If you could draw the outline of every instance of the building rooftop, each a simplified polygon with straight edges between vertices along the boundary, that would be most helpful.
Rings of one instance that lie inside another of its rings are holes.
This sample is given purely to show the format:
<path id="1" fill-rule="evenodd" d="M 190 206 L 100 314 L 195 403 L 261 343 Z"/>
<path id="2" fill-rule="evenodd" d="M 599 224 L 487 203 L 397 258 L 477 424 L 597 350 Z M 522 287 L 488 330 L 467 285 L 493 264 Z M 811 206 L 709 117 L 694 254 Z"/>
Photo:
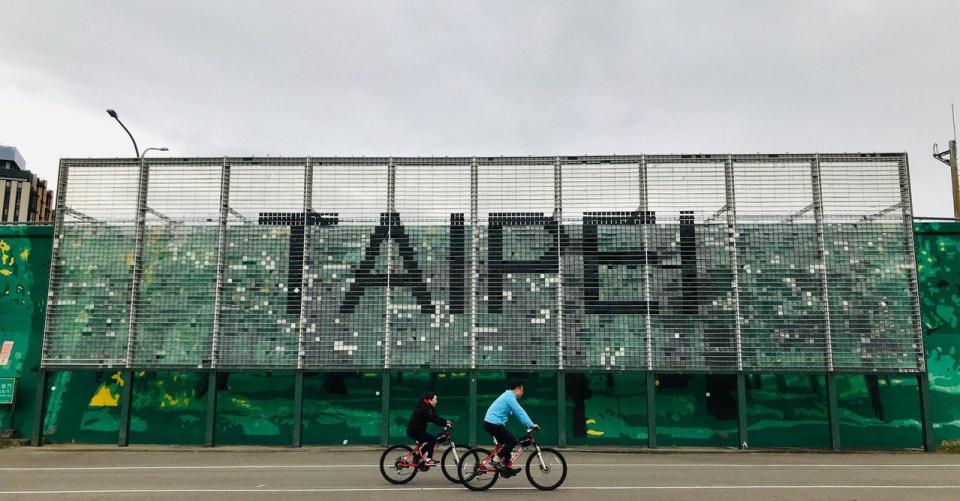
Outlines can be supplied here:
<path id="1" fill-rule="evenodd" d="M 0 145 L 0 161 L 10 161 L 20 170 L 26 170 L 26 165 L 24 159 L 16 147 Z"/>

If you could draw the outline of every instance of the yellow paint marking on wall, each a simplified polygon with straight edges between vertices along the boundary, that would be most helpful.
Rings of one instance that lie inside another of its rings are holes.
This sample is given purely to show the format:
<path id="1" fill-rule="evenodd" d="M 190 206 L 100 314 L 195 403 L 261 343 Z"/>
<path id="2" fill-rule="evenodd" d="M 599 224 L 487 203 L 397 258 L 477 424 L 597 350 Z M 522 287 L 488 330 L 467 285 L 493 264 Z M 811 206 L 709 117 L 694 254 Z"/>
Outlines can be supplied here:
<path id="1" fill-rule="evenodd" d="M 238 406 L 243 408 L 250 409 L 251 407 L 247 400 L 241 398 L 233 397 L 231 400 Z"/>
<path id="2" fill-rule="evenodd" d="M 120 386 L 124 386 L 125 382 L 120 372 L 116 372 L 118 373 L 113 374 L 111 378 L 112 379 L 117 382 Z"/>
<path id="3" fill-rule="evenodd" d="M 5 253 L 9 251 L 10 249 L 10 245 L 6 242 L 4 240 L 0 240 L 0 251 L 1 251 Z"/>
<path id="4" fill-rule="evenodd" d="M 89 407 L 117 407 L 120 396 L 119 394 L 115 395 L 112 394 L 107 386 L 101 386 L 91 399 L 89 403 Z"/>
<path id="5" fill-rule="evenodd" d="M 7 276 L 11 276 L 12 274 L 13 273 L 9 270 L 5 269 L 0 269 L 0 275 Z"/>
<path id="6" fill-rule="evenodd" d="M 29 259 L 30 251 L 29 249 L 24 249 L 21 253 L 20 255 L 22 259 L 26 261 L 27 260 Z"/>
<path id="7" fill-rule="evenodd" d="M 587 434 L 591 436 L 603 436 L 604 434 L 604 432 L 603 431 L 593 430 L 587 430 Z"/>
<path id="8" fill-rule="evenodd" d="M 595 424 L 596 422 L 596 420 L 592 418 L 585 420 L 586 425 L 587 424 Z"/>

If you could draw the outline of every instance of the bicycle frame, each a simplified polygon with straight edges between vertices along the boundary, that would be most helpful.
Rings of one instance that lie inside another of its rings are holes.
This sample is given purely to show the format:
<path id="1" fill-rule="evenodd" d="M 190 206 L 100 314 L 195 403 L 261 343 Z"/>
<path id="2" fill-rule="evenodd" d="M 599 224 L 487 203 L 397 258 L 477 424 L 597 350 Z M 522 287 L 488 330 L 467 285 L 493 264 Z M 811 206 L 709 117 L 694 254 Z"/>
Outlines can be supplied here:
<path id="1" fill-rule="evenodd" d="M 539 445 L 536 442 L 532 433 L 528 432 L 526 437 L 518 442 L 518 447 L 515 451 L 511 453 L 511 457 L 509 463 L 504 466 L 511 467 L 523 453 L 527 448 L 531 446 L 535 449 L 541 468 L 547 468 L 546 464 L 544 463 Z M 482 463 L 477 468 L 477 473 L 492 473 L 498 470 L 494 467 L 487 467 L 488 464 L 492 465 L 494 457 L 497 457 L 503 446 L 494 439 L 496 445 L 490 454 L 480 462 Z"/>
<path id="2" fill-rule="evenodd" d="M 399 466 L 405 468 L 420 468 L 419 462 L 414 460 L 414 457 L 418 456 L 422 457 L 422 449 L 424 444 L 418 442 L 401 460 L 398 465 Z M 449 447 L 452 447 L 455 460 L 459 464 L 460 458 L 454 442 L 448 430 L 445 430 L 442 434 L 437 437 L 436 445 L 438 445 L 449 442 Z"/>

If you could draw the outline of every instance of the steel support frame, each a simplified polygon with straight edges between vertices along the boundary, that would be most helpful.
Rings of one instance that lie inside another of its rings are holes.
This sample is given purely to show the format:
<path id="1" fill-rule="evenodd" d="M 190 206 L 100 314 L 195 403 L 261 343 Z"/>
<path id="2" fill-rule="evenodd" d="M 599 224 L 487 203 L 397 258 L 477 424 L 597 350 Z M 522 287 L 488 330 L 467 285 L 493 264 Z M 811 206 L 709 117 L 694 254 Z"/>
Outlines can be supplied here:
<path id="1" fill-rule="evenodd" d="M 133 264 L 129 303 L 129 314 L 127 344 L 125 352 L 124 363 L 127 369 L 131 368 L 135 349 L 138 321 L 138 311 L 140 284 L 142 269 L 142 259 L 144 242 L 145 222 L 147 207 L 147 194 L 149 182 L 149 166 L 145 158 L 141 156 L 139 167 L 137 201 L 137 211 L 135 217 L 135 231 L 133 255 Z"/>
<path id="2" fill-rule="evenodd" d="M 733 157 L 729 155 L 724 165 L 726 224 L 726 243 L 730 260 L 731 276 L 731 289 L 733 297 L 733 314 L 737 370 L 740 374 L 744 369 L 742 343 L 742 335 L 740 305 L 740 290 L 737 239 L 738 241 L 736 210 L 735 179 Z"/>
<path id="3" fill-rule="evenodd" d="M 820 155 L 816 154 L 810 163 L 811 173 L 811 189 L 813 201 L 813 209 L 815 221 L 815 230 L 817 243 L 821 290 L 821 302 L 824 314 L 824 326 L 827 372 L 831 373 L 835 371 L 833 352 L 831 317 L 830 310 L 828 280 L 827 257 L 825 227 L 820 164 Z"/>
<path id="4" fill-rule="evenodd" d="M 118 439 L 118 446 L 125 447 L 129 445 L 129 435 L 132 399 L 132 386 L 133 374 L 132 370 L 139 319 L 139 297 L 145 234 L 145 221 L 147 210 L 147 200 L 149 181 L 149 165 L 145 158 L 141 155 L 138 176 L 137 209 L 135 223 L 135 230 L 132 277 L 130 290 L 128 332 L 124 361 L 126 369 L 123 373 L 124 382 L 120 402 L 120 417 Z"/>
<path id="5" fill-rule="evenodd" d="M 393 249 L 394 245 L 392 231 L 394 223 L 396 165 L 393 158 L 389 158 L 387 176 L 387 247 L 386 262 L 387 272 L 385 292 L 385 298 L 386 310 L 384 318 L 384 332 L 383 367 L 387 372 L 390 368 L 390 358 L 392 347 L 391 326 L 392 306 L 392 286 L 391 281 L 393 270 Z"/>
<path id="6" fill-rule="evenodd" d="M 470 369 L 474 371 L 477 367 L 478 306 L 479 259 L 478 255 L 479 249 L 478 187 L 479 168 L 476 157 L 471 160 L 470 187 L 470 224 L 471 240 L 470 287 L 470 297 L 469 301 L 470 315 Z M 471 380 L 475 383 L 475 376 L 471 376 Z M 472 429 L 473 434 L 476 431 Z"/>
<path id="7" fill-rule="evenodd" d="M 652 277 L 650 263 L 650 248 L 651 244 L 650 233 L 651 222 L 649 208 L 648 177 L 648 168 L 645 155 L 638 162 L 639 186 L 639 205 L 642 219 L 641 233 L 644 255 L 643 273 L 644 279 L 644 298 L 646 309 L 644 317 L 645 327 L 645 367 L 648 372 L 648 377 L 654 366 L 654 346 L 652 336 L 652 318 L 650 307 L 652 296 L 650 284 Z"/>
<path id="8" fill-rule="evenodd" d="M 64 221 L 66 206 L 67 187 L 69 175 L 69 167 L 67 162 L 61 159 L 59 166 L 56 205 L 54 209 L 54 231 L 52 242 L 48 289 L 46 301 L 44 328 L 44 334 L 41 350 L 41 366 L 39 370 L 39 383 L 37 388 L 36 409 L 31 440 L 31 445 L 35 447 L 41 446 L 43 441 L 43 432 L 46 407 L 47 385 L 49 373 L 44 364 L 44 360 L 47 356 L 48 342 L 52 331 L 57 297 L 56 292 L 58 284 L 59 261 L 64 229 Z"/>

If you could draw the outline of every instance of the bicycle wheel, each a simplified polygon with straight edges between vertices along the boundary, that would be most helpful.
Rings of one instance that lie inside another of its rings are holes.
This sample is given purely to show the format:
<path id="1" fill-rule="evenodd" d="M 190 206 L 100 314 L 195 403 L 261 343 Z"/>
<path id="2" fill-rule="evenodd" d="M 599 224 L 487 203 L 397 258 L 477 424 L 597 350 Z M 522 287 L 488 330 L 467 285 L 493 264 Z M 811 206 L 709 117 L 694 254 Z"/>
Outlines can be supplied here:
<path id="1" fill-rule="evenodd" d="M 380 458 L 380 471 L 383 477 L 389 482 L 393 484 L 405 484 L 409 482 L 416 476 L 418 469 L 416 465 L 408 463 L 409 459 L 408 456 L 413 449 L 405 445 L 396 445 L 387 449 Z"/>
<path id="2" fill-rule="evenodd" d="M 559 451 L 551 448 L 539 448 L 539 453 L 531 453 L 526 462 L 526 475 L 530 483 L 538 489 L 543 490 L 553 490 L 560 486 L 565 480 L 567 473 L 567 465 L 564 458 Z"/>
<path id="3" fill-rule="evenodd" d="M 462 485 L 473 491 L 481 491 L 489 489 L 496 481 L 500 473 L 492 463 L 486 459 L 491 455 L 488 450 L 480 448 L 473 448 L 461 457 L 460 463 L 458 467 L 458 475 Z"/>
<path id="4" fill-rule="evenodd" d="M 458 470 L 459 464 L 459 459 L 461 459 L 468 449 L 461 446 L 458 450 L 454 444 L 445 450 L 441 458 L 441 468 L 444 475 L 448 480 L 456 484 L 460 484 L 459 474 Z"/>

